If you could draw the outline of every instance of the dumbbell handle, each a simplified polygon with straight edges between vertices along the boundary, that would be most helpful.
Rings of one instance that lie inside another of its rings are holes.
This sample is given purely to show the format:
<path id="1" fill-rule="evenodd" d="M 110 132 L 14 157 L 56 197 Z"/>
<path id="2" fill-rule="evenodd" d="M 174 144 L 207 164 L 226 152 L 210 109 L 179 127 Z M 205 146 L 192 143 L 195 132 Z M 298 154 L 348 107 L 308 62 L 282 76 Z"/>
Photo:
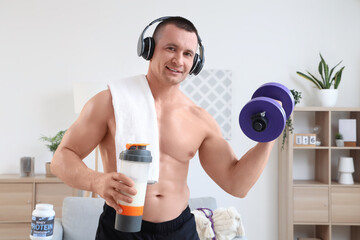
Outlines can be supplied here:
<path id="1" fill-rule="evenodd" d="M 260 132 L 264 131 L 267 128 L 268 120 L 266 117 L 266 111 L 264 111 L 259 113 L 258 113 L 252 116 L 251 118 L 252 122 L 252 126 L 255 131 Z"/>

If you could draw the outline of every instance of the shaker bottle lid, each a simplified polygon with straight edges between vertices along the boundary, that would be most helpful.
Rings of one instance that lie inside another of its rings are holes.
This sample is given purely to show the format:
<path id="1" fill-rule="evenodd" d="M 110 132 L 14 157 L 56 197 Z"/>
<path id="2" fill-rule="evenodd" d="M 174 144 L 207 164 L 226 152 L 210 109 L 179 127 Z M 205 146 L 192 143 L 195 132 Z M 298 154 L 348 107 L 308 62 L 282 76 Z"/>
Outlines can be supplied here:
<path id="1" fill-rule="evenodd" d="M 152 162 L 152 158 L 151 153 L 149 150 L 146 150 L 146 146 L 150 144 L 126 144 L 126 148 L 127 150 L 121 152 L 120 155 L 120 159 L 124 160 L 140 162 L 148 162 L 148 163 Z"/>
<path id="2" fill-rule="evenodd" d="M 128 144 L 130 143 L 126 144 L 126 149 L 146 149 L 146 146 L 150 145 L 148 144 L 144 143 L 132 144 Z"/>

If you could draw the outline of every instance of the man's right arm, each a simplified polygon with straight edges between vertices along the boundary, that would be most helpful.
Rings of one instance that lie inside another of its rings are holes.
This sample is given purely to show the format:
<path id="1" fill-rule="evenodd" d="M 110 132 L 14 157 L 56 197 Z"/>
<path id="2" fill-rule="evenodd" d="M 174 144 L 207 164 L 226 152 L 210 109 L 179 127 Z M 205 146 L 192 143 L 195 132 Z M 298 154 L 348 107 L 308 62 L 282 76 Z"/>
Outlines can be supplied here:
<path id="1" fill-rule="evenodd" d="M 133 195 L 137 192 L 132 187 L 134 184 L 131 179 L 124 175 L 116 172 L 110 173 L 104 173 L 96 172 L 86 166 L 82 160 L 99 144 L 109 130 L 108 126 L 108 122 L 113 116 L 113 109 L 111 99 L 111 94 L 108 89 L 96 95 L 86 103 L 78 118 L 66 132 L 60 144 L 53 157 L 51 165 L 51 171 L 58 177 L 68 185 L 75 188 L 93 192 L 98 194 L 105 199 L 107 203 L 119 212 L 121 212 L 121 208 L 116 204 L 116 200 L 121 200 L 131 202 L 131 198 L 119 192 L 120 191 Z"/>

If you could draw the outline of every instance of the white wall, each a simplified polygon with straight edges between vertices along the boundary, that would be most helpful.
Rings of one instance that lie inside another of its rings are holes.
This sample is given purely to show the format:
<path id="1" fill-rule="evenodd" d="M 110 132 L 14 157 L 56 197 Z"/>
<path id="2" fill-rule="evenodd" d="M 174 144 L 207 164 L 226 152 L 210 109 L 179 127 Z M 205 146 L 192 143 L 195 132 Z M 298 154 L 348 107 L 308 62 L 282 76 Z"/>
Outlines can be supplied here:
<path id="1" fill-rule="evenodd" d="M 246 138 L 239 129 L 237 121 L 238 113 L 256 88 L 265 82 L 278 81 L 303 93 L 302 105 L 311 105 L 313 100 L 312 85 L 296 75 L 296 71 L 316 71 L 320 51 L 331 66 L 342 60 L 345 67 L 337 106 L 359 106 L 360 64 L 360 0 L 341 1 L 337 0 L 299 1 L 275 0 L 271 1 L 261 0 L 252 1 L 236 0 L 227 1 L 185 0 L 179 2 L 163 0 L 155 1 L 54 1 L 0 0 L 0 79 L 1 83 L 0 106 L 0 173 L 18 173 L 20 156 L 36 156 L 36 173 L 44 173 L 44 163 L 51 159 L 51 155 L 39 140 L 40 134 L 53 135 L 61 129 L 66 129 L 77 118 L 73 108 L 72 85 L 74 81 L 106 81 L 134 74 L 146 73 L 148 63 L 136 56 L 136 45 L 139 34 L 146 25 L 155 18 L 166 15 L 179 15 L 189 18 L 198 27 L 206 52 L 206 68 L 231 69 L 234 75 L 233 92 L 233 130 L 231 144 L 240 158 L 254 143 Z M 274 148 L 269 163 L 260 179 L 245 199 L 236 199 L 223 192 L 205 175 L 196 158 L 192 161 L 189 176 L 192 197 L 210 195 L 216 196 L 220 206 L 234 206 L 241 212 L 249 239 L 277 240 L 277 152 Z M 86 162 L 93 168 L 90 157 Z"/>

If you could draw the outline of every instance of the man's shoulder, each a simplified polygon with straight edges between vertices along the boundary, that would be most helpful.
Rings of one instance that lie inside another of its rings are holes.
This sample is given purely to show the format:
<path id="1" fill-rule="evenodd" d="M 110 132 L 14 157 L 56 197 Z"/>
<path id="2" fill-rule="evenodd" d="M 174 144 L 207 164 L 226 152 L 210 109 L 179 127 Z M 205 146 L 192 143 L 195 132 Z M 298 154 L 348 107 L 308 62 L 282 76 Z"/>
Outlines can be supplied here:
<path id="1" fill-rule="evenodd" d="M 102 105 L 107 103 L 111 103 L 111 99 L 112 99 L 110 90 L 109 89 L 105 89 L 107 90 L 104 90 L 95 95 L 90 101 L 91 101 L 92 99 L 94 104 L 98 104 Z"/>
<path id="2" fill-rule="evenodd" d="M 104 113 L 108 110 L 110 114 L 112 110 L 112 96 L 109 88 L 98 93 L 89 100 L 86 104 L 84 108 L 91 112 L 88 113 L 93 113 L 97 115 L 99 112 L 100 110 L 103 114 Z"/>

